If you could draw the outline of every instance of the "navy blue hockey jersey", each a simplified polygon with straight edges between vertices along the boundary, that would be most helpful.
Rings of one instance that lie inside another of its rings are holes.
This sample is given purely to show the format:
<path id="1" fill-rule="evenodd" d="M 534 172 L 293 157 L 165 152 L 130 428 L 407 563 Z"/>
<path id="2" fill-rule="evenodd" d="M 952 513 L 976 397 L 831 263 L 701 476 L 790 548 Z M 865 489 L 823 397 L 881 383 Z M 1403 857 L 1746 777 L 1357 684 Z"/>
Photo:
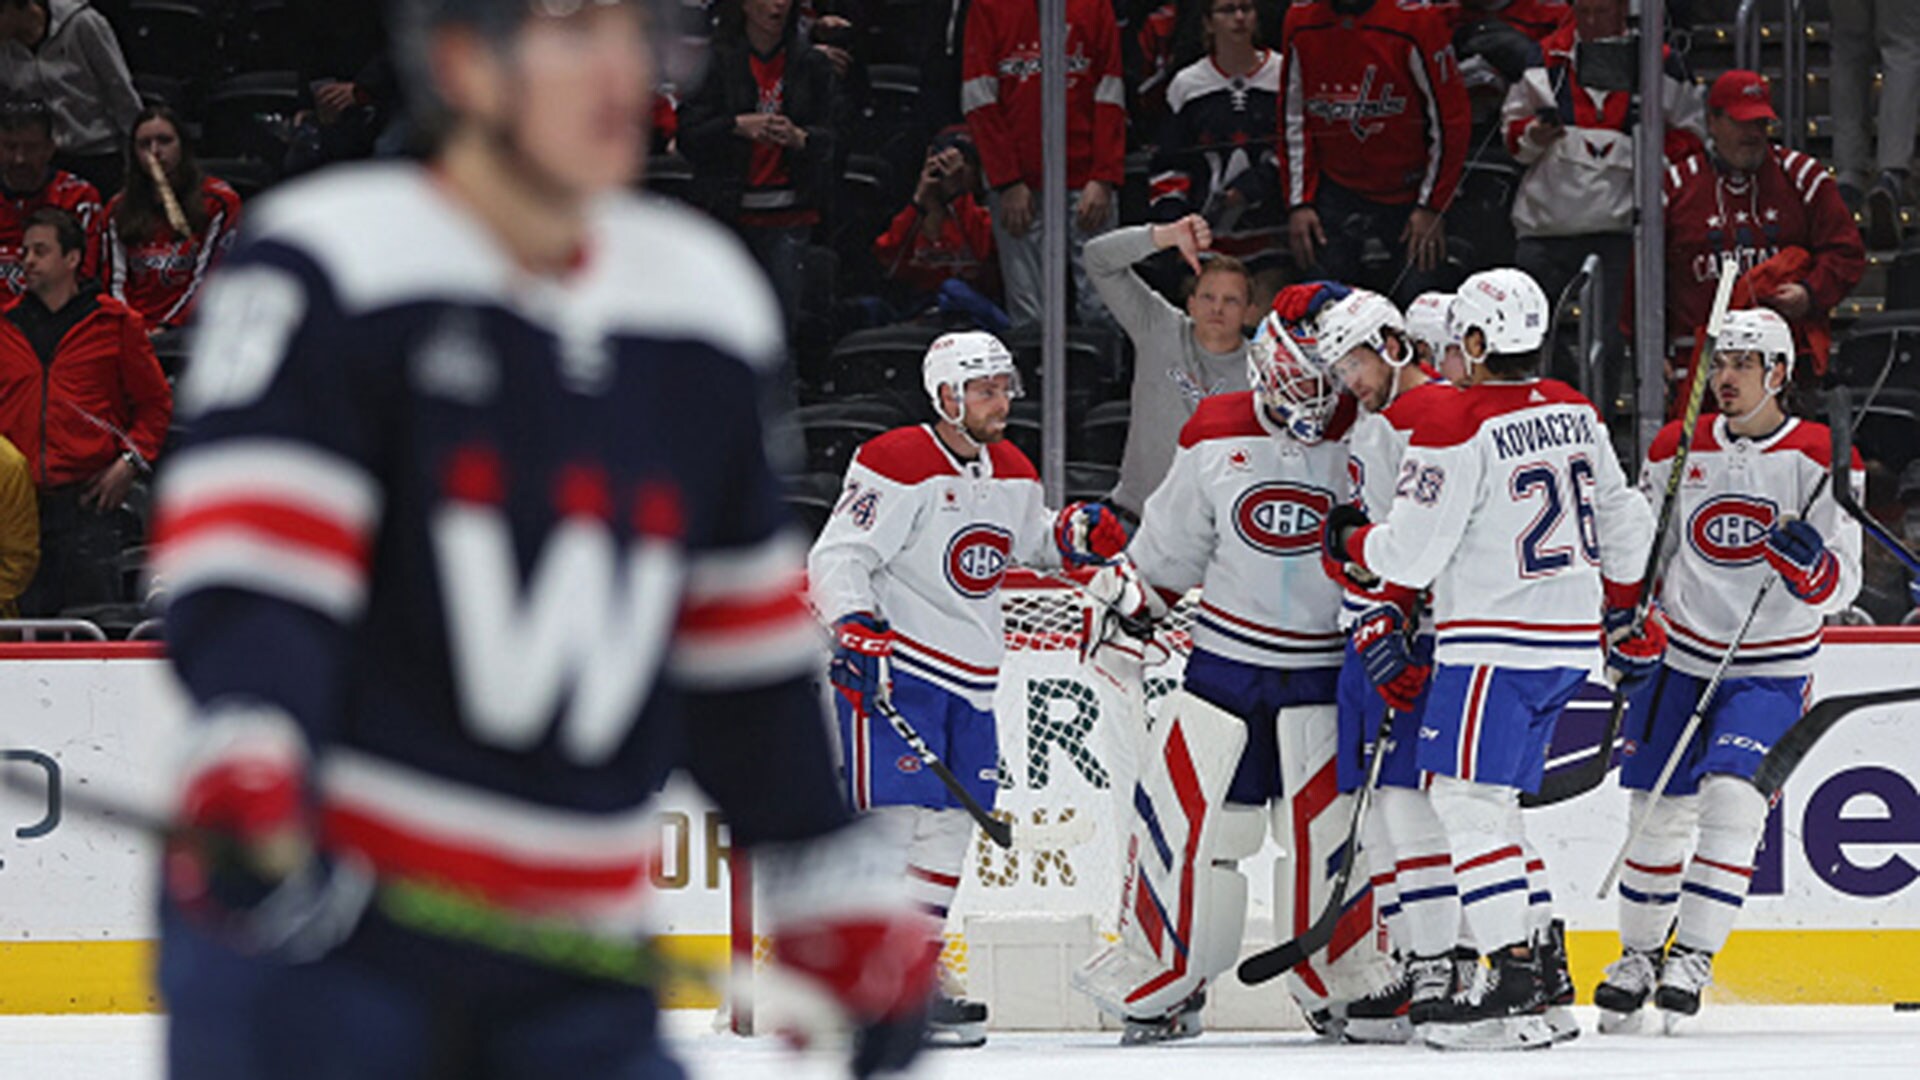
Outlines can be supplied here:
<path id="1" fill-rule="evenodd" d="M 728 814 L 737 842 L 807 838 L 845 821 L 818 699 L 809 688 L 821 644 L 800 592 L 804 550 L 791 536 L 762 445 L 759 384 L 781 349 L 776 305 L 737 241 L 672 207 L 623 196 L 597 205 L 580 266 L 560 280 L 521 271 L 470 214 L 417 165 L 380 165 L 333 172 L 275 193 L 208 292 L 181 403 L 190 429 L 160 480 L 157 569 L 170 584 L 169 652 L 197 704 L 260 700 L 291 713 L 316 749 L 314 788 L 326 844 L 362 851 L 381 872 L 474 889 L 502 903 L 587 914 L 631 905 L 651 858 L 647 800 L 674 767 L 686 766 Z"/>

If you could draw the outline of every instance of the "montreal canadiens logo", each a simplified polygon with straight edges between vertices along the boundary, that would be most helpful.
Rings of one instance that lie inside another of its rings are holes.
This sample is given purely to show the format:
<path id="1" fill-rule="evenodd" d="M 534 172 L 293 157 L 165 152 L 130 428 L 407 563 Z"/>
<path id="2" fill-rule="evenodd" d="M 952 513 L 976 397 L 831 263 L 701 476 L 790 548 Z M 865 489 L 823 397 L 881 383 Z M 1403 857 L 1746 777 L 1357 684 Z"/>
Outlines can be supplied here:
<path id="1" fill-rule="evenodd" d="M 1234 527 L 1241 539 L 1259 551 L 1278 556 L 1291 556 L 1317 550 L 1319 532 L 1332 504 L 1332 496 L 1324 490 L 1283 482 L 1268 482 L 1250 488 L 1236 500 L 1232 516 Z"/>
<path id="2" fill-rule="evenodd" d="M 1688 521 L 1688 539 L 1693 548 L 1709 561 L 1720 566 L 1742 566 L 1762 560 L 1765 536 L 1778 518 L 1778 508 L 1772 501 L 1730 494 L 1710 499 L 1694 511 Z"/>
<path id="3" fill-rule="evenodd" d="M 976 599 L 987 597 L 997 589 L 1008 567 L 1012 542 L 1011 533 L 993 525 L 974 524 L 956 533 L 946 548 L 945 570 L 948 581 L 962 595 Z"/>

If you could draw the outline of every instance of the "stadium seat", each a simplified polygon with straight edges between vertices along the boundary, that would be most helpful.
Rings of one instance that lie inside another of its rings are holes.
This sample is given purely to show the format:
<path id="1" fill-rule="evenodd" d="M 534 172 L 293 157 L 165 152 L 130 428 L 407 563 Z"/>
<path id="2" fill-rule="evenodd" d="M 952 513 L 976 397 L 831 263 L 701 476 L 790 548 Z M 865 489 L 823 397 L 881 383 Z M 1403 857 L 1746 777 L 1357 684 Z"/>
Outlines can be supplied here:
<path id="1" fill-rule="evenodd" d="M 839 475 L 826 473 L 808 473 L 784 479 L 783 501 L 792 510 L 810 542 L 823 529 L 837 502 L 843 478 Z"/>
<path id="2" fill-rule="evenodd" d="M 1084 416 L 1098 403 L 1125 397 L 1126 391 L 1113 333 L 1097 327 L 1069 327 L 1066 345 L 1068 372 L 1068 411 L 1070 416 Z M 1015 356 L 1027 396 L 1037 401 L 1043 394 L 1041 338 L 1038 330 L 1006 335 L 1006 343 Z"/>
<path id="3" fill-rule="evenodd" d="M 1117 467 L 1103 464 L 1068 461 L 1063 494 L 1067 501 L 1095 501 L 1104 500 L 1118 483 L 1119 471 Z"/>
<path id="4" fill-rule="evenodd" d="M 1453 203 L 1446 216 L 1445 226 L 1450 259 L 1459 262 L 1464 272 L 1471 273 L 1486 268 L 1511 264 L 1515 246 L 1515 234 L 1511 215 L 1514 198 L 1522 171 L 1516 164 L 1499 161 L 1472 161 L 1467 164 Z"/>
<path id="5" fill-rule="evenodd" d="M 209 90 L 201 109 L 205 129 L 200 150 L 211 156 L 252 158 L 278 167 L 285 157 L 294 114 L 304 107 L 304 96 L 296 71 L 271 71 L 243 74 L 224 80 Z"/>
<path id="6" fill-rule="evenodd" d="M 828 360 L 825 381 L 820 389 L 834 396 L 895 390 L 911 393 L 922 391 L 921 366 L 927 349 L 940 332 L 937 328 L 912 325 L 898 325 L 856 331 L 845 336 L 834 346 Z"/>
<path id="7" fill-rule="evenodd" d="M 1043 440 L 1043 427 L 1040 403 L 1031 399 L 1013 401 L 1007 424 L 1006 438 L 1021 450 L 1039 471 L 1045 470 L 1042 458 Z"/>
<path id="8" fill-rule="evenodd" d="M 696 176 L 690 163 L 679 153 L 649 154 L 644 182 L 646 189 L 690 203 L 696 202 L 694 195 Z"/>
<path id="9" fill-rule="evenodd" d="M 147 72 L 140 72 L 133 75 L 133 86 L 143 105 L 150 106 L 158 105 L 165 106 L 182 115 L 192 112 L 190 85 L 186 79 Z"/>
<path id="10" fill-rule="evenodd" d="M 1878 458 L 1897 473 L 1920 452 L 1915 437 L 1920 415 L 1920 310 L 1901 310 L 1866 316 L 1856 320 L 1835 345 L 1830 377 L 1852 388 L 1856 410 L 1867 404 L 1866 397 L 1878 383 L 1880 387 L 1867 410 L 1856 422 L 1856 444 L 1863 457 Z"/>
<path id="11" fill-rule="evenodd" d="M 228 58 L 240 70 L 258 70 L 281 69 L 299 66 L 300 52 L 298 21 L 293 0 L 233 0 L 236 9 L 227 48 Z"/>
<path id="12" fill-rule="evenodd" d="M 205 5 L 194 0 L 132 0 L 127 9 L 120 31 L 126 61 L 131 72 L 161 75 L 190 81 L 205 79 L 211 75 L 217 54 L 213 22 Z"/>
<path id="13" fill-rule="evenodd" d="M 1069 454 L 1075 461 L 1116 466 L 1120 463 L 1130 422 L 1130 403 L 1126 401 L 1110 401 L 1095 406 L 1079 421 L 1069 427 Z"/>
<path id="14" fill-rule="evenodd" d="M 274 183 L 278 178 L 277 171 L 268 163 L 246 158 L 204 158 L 200 163 L 204 173 L 218 178 L 229 184 L 244 201 L 250 199 Z"/>
<path id="15" fill-rule="evenodd" d="M 861 444 L 902 424 L 900 412 L 890 403 L 869 399 L 803 406 L 795 411 L 793 419 L 802 432 L 807 450 L 806 471 L 843 475 L 854 453 Z"/>

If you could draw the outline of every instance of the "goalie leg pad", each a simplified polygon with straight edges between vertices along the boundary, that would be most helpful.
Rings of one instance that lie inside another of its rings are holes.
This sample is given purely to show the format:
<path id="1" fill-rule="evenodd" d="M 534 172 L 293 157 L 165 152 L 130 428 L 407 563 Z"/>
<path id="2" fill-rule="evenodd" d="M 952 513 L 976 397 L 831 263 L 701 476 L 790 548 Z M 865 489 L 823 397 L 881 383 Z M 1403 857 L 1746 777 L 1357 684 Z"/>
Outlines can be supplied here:
<path id="1" fill-rule="evenodd" d="M 1155 1018 L 1174 1009 L 1235 960 L 1244 919 L 1247 881 L 1230 863 L 1258 848 L 1258 813 L 1225 805 L 1226 793 L 1247 743 L 1247 726 L 1240 718 L 1182 689 L 1168 696 L 1162 721 L 1153 731 L 1133 799 L 1134 820 L 1123 878 L 1118 941 L 1103 949 L 1073 974 L 1072 983 L 1105 1011 L 1118 1017 Z"/>
<path id="2" fill-rule="evenodd" d="M 1648 820 L 1623 862 L 1619 885 L 1619 921 L 1622 944 L 1627 949 L 1650 953 L 1664 947 L 1679 903 L 1681 878 L 1694 839 L 1699 813 L 1699 796 L 1667 796 L 1652 807 L 1653 817 Z M 1639 823 L 1647 814 L 1651 796 L 1645 791 L 1631 792 L 1629 823 Z"/>
<path id="3" fill-rule="evenodd" d="M 1715 953 L 1723 947 L 1741 908 L 1751 882 L 1754 855 L 1767 814 L 1767 800 L 1741 778 L 1717 774 L 1708 776 L 1701 786 L 1697 849 L 1683 876 L 1675 945 L 1698 952 Z"/>
<path id="4" fill-rule="evenodd" d="M 1476 941 L 1484 952 L 1527 942 L 1528 885 L 1520 813 L 1516 791 L 1511 787 L 1472 782 L 1436 775 L 1430 789 L 1431 804 L 1447 832 L 1461 905 Z"/>

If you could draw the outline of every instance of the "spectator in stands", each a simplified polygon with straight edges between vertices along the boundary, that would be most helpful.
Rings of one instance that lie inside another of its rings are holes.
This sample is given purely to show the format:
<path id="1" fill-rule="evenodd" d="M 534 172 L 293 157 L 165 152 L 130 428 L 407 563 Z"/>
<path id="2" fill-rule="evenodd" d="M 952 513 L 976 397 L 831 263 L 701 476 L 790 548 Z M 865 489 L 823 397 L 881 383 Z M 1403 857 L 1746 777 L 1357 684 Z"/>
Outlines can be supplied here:
<path id="1" fill-rule="evenodd" d="M 1275 180 L 1276 158 L 1274 153 L 1280 62 L 1271 51 L 1258 46 L 1260 23 L 1255 0 L 1203 0 L 1207 5 L 1201 23 L 1209 54 L 1178 71 L 1165 95 L 1171 113 L 1161 133 L 1150 182 L 1150 214 L 1155 221 L 1172 222 L 1197 211 L 1208 220 L 1216 251 L 1247 257 L 1276 245 L 1284 235 L 1285 219 Z"/>
<path id="2" fill-rule="evenodd" d="M 790 327 L 794 324 L 804 283 L 803 256 L 831 192 L 838 134 L 844 127 L 832 63 L 797 32 L 794 0 L 723 0 L 705 79 L 679 109 L 679 148 L 696 172 L 696 188 L 708 210 L 738 230 L 771 280 Z"/>
<path id="3" fill-rule="evenodd" d="M 0 436 L 0 618 L 14 618 L 19 616 L 18 600 L 35 577 L 40 555 L 38 501 L 31 470 L 24 455 L 5 436 Z"/>
<path id="4" fill-rule="evenodd" d="M 140 314 L 149 333 L 156 334 L 181 328 L 190 318 L 205 280 L 230 247 L 241 217 L 241 199 L 227 183 L 202 171 L 175 114 L 166 106 L 150 106 L 140 112 L 127 148 L 127 181 L 125 189 L 108 202 L 106 240 L 109 289 L 113 296 Z"/>
<path id="5" fill-rule="evenodd" d="M 69 607 L 118 601 L 121 589 L 116 561 L 124 542 L 116 513 L 137 480 L 149 474 L 166 433 L 172 409 L 171 394 L 138 313 L 78 276 L 85 235 L 78 221 L 64 211 L 43 208 L 30 219 L 26 230 L 26 293 L 0 310 L 0 432 L 25 454 L 39 492 L 41 555 L 38 573 L 19 606 L 29 616 L 54 615 Z"/>
<path id="6" fill-rule="evenodd" d="M 1007 304 L 1014 332 L 1039 328 L 1046 288 L 1042 264 L 1042 233 L 1053 225 L 1041 218 L 1041 67 L 1037 5 L 1030 0 L 975 0 L 966 18 L 961 104 L 979 149 L 987 182 Z M 1067 0 L 1066 202 L 1069 257 L 1077 316 L 1082 325 L 1105 325 L 1111 320 L 1085 273 L 1082 251 L 1087 240 L 1114 227 L 1118 220 L 1116 193 L 1124 178 L 1126 112 L 1118 31 L 1109 0 Z"/>
<path id="7" fill-rule="evenodd" d="M 82 277 L 98 278 L 103 220 L 101 198 L 95 186 L 75 175 L 53 166 L 55 149 L 51 111 L 43 102 L 23 100 L 0 103 L 0 298 L 21 294 L 25 289 L 22 261 L 25 223 L 29 216 L 43 207 L 54 207 L 72 213 L 83 225 L 88 239 L 81 269 Z"/>
<path id="8" fill-rule="evenodd" d="M 894 290 L 890 299 L 896 318 L 910 317 L 932 306 L 969 315 L 980 329 L 1004 334 L 1010 319 L 997 301 L 1000 293 L 991 216 L 978 200 L 982 187 L 977 148 L 964 128 L 956 127 L 938 134 L 927 149 L 911 203 L 894 217 L 888 229 L 873 242 L 872 254 Z"/>
<path id="9" fill-rule="evenodd" d="M 1453 29 L 1453 41 L 1463 76 L 1469 85 L 1477 85 L 1476 72 L 1484 69 L 1498 86 L 1509 86 L 1519 80 L 1527 69 L 1543 63 L 1543 43 L 1569 20 L 1571 8 L 1567 0 L 1461 0 L 1446 10 Z"/>
<path id="10" fill-rule="evenodd" d="M 92 183 L 103 195 L 119 190 L 122 164 L 120 147 L 140 106 L 124 57 L 107 19 L 84 0 L 0 0 L 0 95 L 44 99 L 53 111 L 60 166 Z"/>
<path id="11" fill-rule="evenodd" d="M 1864 207 L 1867 238 L 1877 250 L 1899 246 L 1898 208 L 1904 202 L 1906 181 L 1920 119 L 1920 4 L 1909 0 L 1831 0 L 1832 111 L 1834 122 L 1834 154 L 1840 193 L 1850 210 Z M 1876 53 L 1883 78 L 1876 117 L 1877 147 L 1870 154 L 1867 119 Z"/>
<path id="12" fill-rule="evenodd" d="M 1616 371 L 1624 361 L 1618 315 L 1632 258 L 1634 179 L 1632 133 L 1634 114 L 1631 92 L 1589 88 L 1580 79 L 1575 56 L 1579 43 L 1623 36 L 1628 30 L 1628 0 L 1576 0 L 1572 19 L 1541 43 L 1545 62 L 1529 68 L 1509 89 L 1501 114 L 1507 149 L 1527 170 L 1518 186 L 1512 211 L 1517 241 L 1514 263 L 1534 277 L 1550 298 L 1558 298 L 1589 253 L 1600 255 L 1602 266 L 1599 318 L 1608 371 Z M 1699 150 L 1705 135 L 1704 98 L 1669 51 L 1663 87 L 1667 161 L 1678 161 Z"/>
<path id="13" fill-rule="evenodd" d="M 1406 6 L 1389 0 L 1313 0 L 1288 7 L 1283 28 L 1279 130 L 1279 185 L 1289 210 L 1289 245 L 1298 268 L 1318 267 L 1316 274 L 1390 295 L 1402 307 L 1420 292 L 1444 288 L 1445 232 L 1442 218 L 1460 181 L 1467 154 L 1470 107 L 1454 61 L 1445 19 L 1438 9 Z"/>
<path id="14" fill-rule="evenodd" d="M 1131 413 L 1118 484 L 1108 499 L 1136 523 L 1146 498 L 1159 486 L 1172 462 L 1180 430 L 1204 397 L 1246 389 L 1246 340 L 1242 328 L 1252 297 L 1252 283 L 1244 264 L 1229 255 L 1202 256 L 1213 244 L 1206 218 L 1194 213 L 1172 223 L 1121 228 L 1090 241 L 1086 248 L 1087 272 L 1106 304 L 1134 343 L 1136 363 L 1131 394 Z M 1133 265 L 1163 249 L 1176 249 L 1194 275 L 1184 312 L 1167 301 L 1134 272 Z"/>
<path id="15" fill-rule="evenodd" d="M 1811 359 L 1814 374 L 1824 374 L 1830 338 L 1829 312 L 1859 281 L 1866 265 L 1861 236 L 1822 163 L 1805 154 L 1770 142 L 1769 128 L 1777 119 L 1766 80 L 1754 72 L 1734 69 L 1716 79 L 1708 96 L 1708 146 L 1668 168 L 1664 188 L 1667 249 L 1666 329 L 1669 340 L 1670 377 L 1681 381 L 1697 368 L 1693 355 L 1716 291 L 1722 258 L 1733 256 L 1742 275 L 1732 298 L 1732 308 L 1767 306 L 1778 312 L 1794 327 L 1798 352 Z"/>

